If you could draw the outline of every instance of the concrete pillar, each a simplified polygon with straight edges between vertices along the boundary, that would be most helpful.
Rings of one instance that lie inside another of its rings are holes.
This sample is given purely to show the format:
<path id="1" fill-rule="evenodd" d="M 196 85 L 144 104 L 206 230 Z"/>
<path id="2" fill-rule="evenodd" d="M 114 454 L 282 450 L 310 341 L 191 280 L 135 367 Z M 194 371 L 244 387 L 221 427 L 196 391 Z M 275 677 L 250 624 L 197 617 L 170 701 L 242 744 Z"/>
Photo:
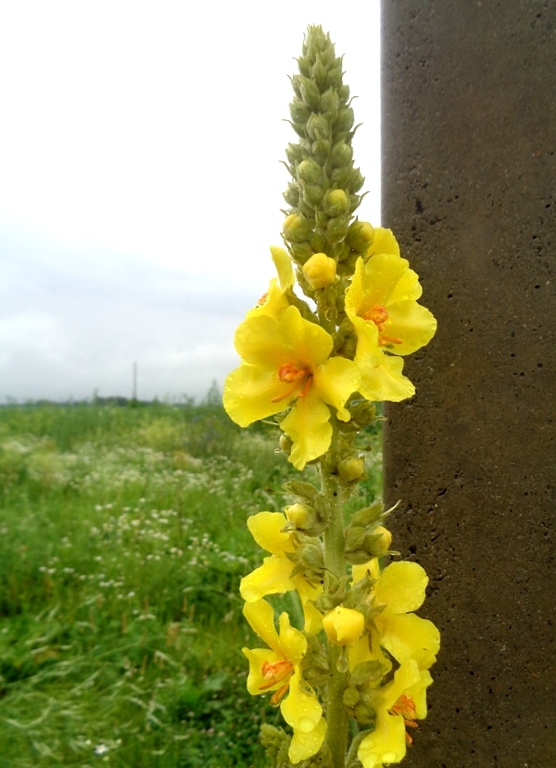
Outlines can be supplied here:
<path id="1" fill-rule="evenodd" d="M 443 645 L 430 691 L 430 710 L 403 765 L 409 768 L 550 768 L 556 765 L 556 558 L 556 3 L 551 0 L 385 0 L 382 4 L 383 86 L 383 224 L 394 229 L 403 251 L 423 280 L 423 302 L 438 317 L 439 329 L 431 345 L 407 361 L 405 370 L 416 385 L 418 395 L 409 402 L 388 406 L 385 433 L 385 496 L 388 503 L 401 499 L 402 507 L 391 518 L 395 545 L 405 556 L 419 561 L 431 576 L 429 597 L 421 614 L 434 620 L 442 632 Z"/>

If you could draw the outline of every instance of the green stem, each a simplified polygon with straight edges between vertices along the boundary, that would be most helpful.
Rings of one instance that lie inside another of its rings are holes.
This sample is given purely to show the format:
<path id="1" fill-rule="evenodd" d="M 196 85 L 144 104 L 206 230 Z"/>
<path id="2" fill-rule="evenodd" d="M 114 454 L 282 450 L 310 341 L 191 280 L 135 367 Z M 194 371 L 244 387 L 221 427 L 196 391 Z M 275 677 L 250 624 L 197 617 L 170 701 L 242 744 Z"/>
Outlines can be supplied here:
<path id="1" fill-rule="evenodd" d="M 343 490 L 328 467 L 334 467 L 337 449 L 337 426 L 333 423 L 334 431 L 330 450 L 320 465 L 321 479 L 321 491 L 330 504 L 331 517 L 330 522 L 324 533 L 324 557 L 325 567 L 339 579 L 344 578 L 346 571 L 346 564 L 344 550 Z M 344 768 L 347 745 L 348 725 L 348 716 L 343 701 L 343 695 L 347 682 L 347 673 L 337 668 L 342 649 L 328 642 L 328 655 L 330 674 L 328 689 L 326 713 L 327 721 L 327 732 L 326 741 L 332 756 L 334 768 Z"/>

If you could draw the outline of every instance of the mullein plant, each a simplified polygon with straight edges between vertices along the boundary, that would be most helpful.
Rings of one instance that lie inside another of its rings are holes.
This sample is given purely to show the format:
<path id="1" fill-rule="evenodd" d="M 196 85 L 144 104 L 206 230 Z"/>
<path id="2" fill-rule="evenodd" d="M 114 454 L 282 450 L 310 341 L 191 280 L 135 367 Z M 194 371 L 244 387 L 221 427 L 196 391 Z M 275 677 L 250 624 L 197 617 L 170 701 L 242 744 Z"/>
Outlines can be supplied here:
<path id="1" fill-rule="evenodd" d="M 230 417 L 242 427 L 272 417 L 282 432 L 278 446 L 297 470 L 315 466 L 309 479 L 293 479 L 285 486 L 291 502 L 282 512 L 262 511 L 247 520 L 251 534 L 267 556 L 241 583 L 245 617 L 261 641 L 260 647 L 243 650 L 249 662 L 248 691 L 255 696 L 268 694 L 272 706 L 279 707 L 289 730 L 264 724 L 261 737 L 274 767 L 371 768 L 401 762 L 412 739 L 410 732 L 427 713 L 426 690 L 432 681 L 429 671 L 439 649 L 439 632 L 433 623 L 414 614 L 424 601 L 428 576 L 416 562 L 393 561 L 385 566 L 392 538 L 384 523 L 389 511 L 378 501 L 346 517 L 345 506 L 365 476 L 365 454 L 358 446 L 357 436 L 377 419 L 375 402 L 404 400 L 414 395 L 414 386 L 403 373 L 404 357 L 427 344 L 436 332 L 436 320 L 418 301 L 422 293 L 417 274 L 410 268 L 392 232 L 356 218 L 364 179 L 353 163 L 352 141 L 355 131 L 348 86 L 343 83 L 342 65 L 328 36 L 317 26 L 309 28 L 292 82 L 291 124 L 299 139 L 285 150 L 291 180 L 284 195 L 287 205 L 282 235 L 285 247 L 270 248 L 277 275 L 236 331 L 235 346 L 243 362 L 226 379 L 223 402 Z M 290 592 L 298 595 L 303 618 L 297 627 L 286 610 L 277 616 L 269 596 Z"/>

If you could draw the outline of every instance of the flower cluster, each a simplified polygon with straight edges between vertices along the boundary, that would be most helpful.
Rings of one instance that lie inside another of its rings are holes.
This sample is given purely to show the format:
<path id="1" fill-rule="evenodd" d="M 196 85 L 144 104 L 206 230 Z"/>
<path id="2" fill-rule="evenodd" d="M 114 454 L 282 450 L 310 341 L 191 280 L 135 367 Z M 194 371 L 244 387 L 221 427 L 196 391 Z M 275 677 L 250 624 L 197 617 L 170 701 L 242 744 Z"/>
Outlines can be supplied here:
<path id="1" fill-rule="evenodd" d="M 254 695 L 271 692 L 271 704 L 278 706 L 294 734 L 266 727 L 263 740 L 275 765 L 325 765 L 344 766 L 358 758 L 364 768 L 373 768 L 401 760 L 411 739 L 408 730 L 426 715 L 425 691 L 431 681 L 429 670 L 440 647 L 437 627 L 413 613 L 424 601 L 427 576 L 417 563 L 392 562 L 384 567 L 383 560 L 390 552 L 391 535 L 384 525 L 386 514 L 379 502 L 358 510 L 346 525 L 343 507 L 365 475 L 365 455 L 357 436 L 376 420 L 375 402 L 403 400 L 415 394 L 414 386 L 404 373 L 404 358 L 429 343 L 436 330 L 436 319 L 419 301 L 422 291 L 418 276 L 410 267 L 391 231 L 354 218 L 363 178 L 352 162 L 353 114 L 340 63 L 328 36 L 318 27 L 310 27 L 292 84 L 296 94 L 289 110 L 299 141 L 286 149 L 291 181 L 284 196 L 288 206 L 282 232 L 285 248 L 270 248 L 278 276 L 236 330 L 235 346 L 242 363 L 226 379 L 223 404 L 231 418 L 243 427 L 272 416 L 282 433 L 279 447 L 298 471 L 315 464 L 321 485 L 292 480 L 286 488 L 293 498 L 283 512 L 262 511 L 247 520 L 256 543 L 270 555 L 241 584 L 245 618 L 267 647 L 243 650 L 249 661 L 248 690 Z M 275 618 L 273 595 L 296 594 L 302 617 L 297 628 L 285 610 Z M 351 717 L 363 729 L 350 744 L 348 723 Z"/>

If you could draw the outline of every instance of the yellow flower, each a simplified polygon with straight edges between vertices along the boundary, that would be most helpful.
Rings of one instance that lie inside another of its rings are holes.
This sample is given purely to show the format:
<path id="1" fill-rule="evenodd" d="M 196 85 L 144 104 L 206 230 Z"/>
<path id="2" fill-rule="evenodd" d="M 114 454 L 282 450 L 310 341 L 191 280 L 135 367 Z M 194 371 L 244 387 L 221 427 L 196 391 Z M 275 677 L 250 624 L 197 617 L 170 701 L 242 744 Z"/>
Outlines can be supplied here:
<path id="1" fill-rule="evenodd" d="M 362 374 L 361 394 L 369 400 L 386 400 L 399 401 L 414 394 L 414 388 L 410 381 L 402 374 L 403 362 L 399 356 L 410 354 L 428 343 L 435 333 L 437 324 L 432 312 L 416 302 L 422 293 L 417 274 L 409 268 L 408 261 L 400 257 L 398 244 L 389 230 L 377 229 L 371 251 L 372 255 L 368 260 L 358 259 L 352 281 L 346 292 L 346 312 L 353 324 L 358 340 L 355 360 Z M 381 247 L 387 252 L 379 252 Z"/>
<path id="2" fill-rule="evenodd" d="M 276 317 L 280 316 L 289 305 L 286 293 L 293 286 L 295 279 L 292 265 L 290 257 L 284 249 L 272 246 L 270 250 L 278 274 L 278 278 L 272 278 L 268 291 L 259 300 L 257 306 L 247 313 L 247 318 L 259 315 L 266 314 Z"/>
<path id="3" fill-rule="evenodd" d="M 322 715 L 322 707 L 312 688 L 303 680 L 300 669 L 300 664 L 307 650 L 307 640 L 301 632 L 290 625 L 287 613 L 282 613 L 279 618 L 279 635 L 274 624 L 274 610 L 264 599 L 253 603 L 246 603 L 243 612 L 251 627 L 264 641 L 270 647 L 266 649 L 242 649 L 251 664 L 247 682 L 248 692 L 255 696 L 268 691 L 274 692 L 271 701 L 276 707 L 279 703 L 284 720 L 293 728 L 293 735 L 288 754 L 291 762 L 296 763 L 309 758 L 318 752 L 324 740 L 326 732 L 326 722 Z"/>
<path id="4" fill-rule="evenodd" d="M 341 646 L 354 646 L 362 635 L 364 628 L 365 620 L 363 614 L 356 610 L 345 607 L 340 605 L 325 615 L 323 619 L 323 627 L 327 636 L 331 643 Z"/>
<path id="5" fill-rule="evenodd" d="M 303 273 L 308 282 L 313 289 L 320 289 L 332 284 L 336 279 L 336 261 L 328 256 L 324 253 L 314 253 L 303 266 Z"/>
<path id="6" fill-rule="evenodd" d="M 354 362 L 341 357 L 329 357 L 333 347 L 332 337 L 321 327 L 302 318 L 298 309 L 290 305 L 279 318 L 267 314 L 249 317 L 237 330 L 235 340 L 236 349 L 243 359 L 242 365 L 228 376 L 224 389 L 224 406 L 230 417 L 243 427 L 293 406 L 292 410 L 280 424 L 281 429 L 289 436 L 293 443 L 289 459 L 297 469 L 303 469 L 306 463 L 324 454 L 330 445 L 332 433 L 329 405 L 334 407 L 340 420 L 349 421 L 350 415 L 345 406 L 346 399 L 359 388 L 359 372 Z"/>
<path id="7" fill-rule="evenodd" d="M 288 557 L 288 553 L 292 553 L 296 550 L 291 533 L 281 531 L 288 521 L 284 514 L 264 511 L 248 518 L 247 524 L 252 535 L 259 546 L 272 554 L 264 560 L 263 565 L 243 578 L 240 585 L 241 596 L 247 602 L 255 602 L 268 595 L 282 593 L 296 589 L 299 594 L 305 617 L 304 631 L 318 633 L 322 626 L 322 616 L 313 603 L 322 591 L 320 586 L 314 587 L 300 573 L 291 577 L 295 564 Z"/>
<path id="8" fill-rule="evenodd" d="M 375 730 L 363 739 L 358 749 L 358 757 L 364 768 L 382 768 L 383 764 L 399 763 L 406 755 L 406 744 L 413 740 L 406 732 L 406 727 L 414 728 L 418 726 L 414 719 L 423 719 L 427 715 L 426 698 L 426 689 L 432 680 L 428 671 L 421 671 L 414 660 L 406 660 L 395 673 L 394 678 L 391 682 L 369 693 L 370 704 L 376 710 Z"/>
<path id="9" fill-rule="evenodd" d="M 371 578 L 376 579 L 370 597 L 376 607 L 383 610 L 372 619 L 376 628 L 370 631 L 372 635 L 377 634 L 376 640 L 384 648 L 400 663 L 410 659 L 415 660 L 420 669 L 427 669 L 435 662 L 440 646 L 440 633 L 433 623 L 412 613 L 423 604 L 428 580 L 427 574 L 419 564 L 411 562 L 392 562 L 380 574 L 377 557 L 367 564 L 353 567 L 353 580 L 358 581 L 364 577 L 366 571 L 370 571 Z"/>

